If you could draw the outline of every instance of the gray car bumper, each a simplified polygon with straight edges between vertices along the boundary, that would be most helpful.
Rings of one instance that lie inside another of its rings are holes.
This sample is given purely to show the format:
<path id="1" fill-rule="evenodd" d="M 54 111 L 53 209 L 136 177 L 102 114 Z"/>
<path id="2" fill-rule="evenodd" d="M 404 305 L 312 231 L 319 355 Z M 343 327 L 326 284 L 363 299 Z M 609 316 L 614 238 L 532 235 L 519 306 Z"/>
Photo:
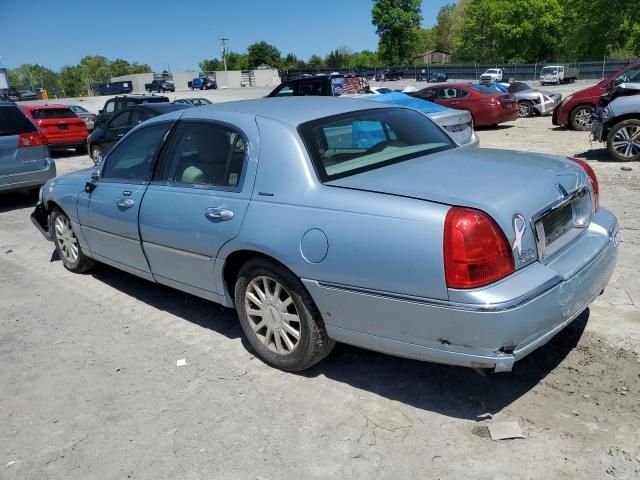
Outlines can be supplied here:
<path id="1" fill-rule="evenodd" d="M 477 298 L 498 298 L 500 303 L 468 303 L 405 297 L 395 294 L 369 291 L 362 289 L 309 280 L 303 282 L 322 312 L 329 336 L 339 341 L 403 357 L 462 366 L 493 369 L 497 371 L 510 371 L 514 363 L 544 344 L 582 313 L 605 288 L 613 272 L 617 258 L 618 230 L 616 218 L 604 209 L 600 209 L 582 240 L 583 245 L 578 245 L 557 261 L 559 270 L 539 263 L 529 266 L 495 285 L 486 288 L 487 295 L 477 292 Z M 595 247 L 588 261 L 575 272 L 570 267 L 571 263 Z M 503 292 L 517 292 L 517 297 L 506 300 Z M 522 281 L 531 283 L 527 292 L 522 292 Z"/>
<path id="2" fill-rule="evenodd" d="M 45 184 L 50 179 L 56 177 L 56 167 L 53 159 L 47 159 L 47 167 L 37 171 L 18 173 L 0 176 L 0 192 L 34 188 Z"/>

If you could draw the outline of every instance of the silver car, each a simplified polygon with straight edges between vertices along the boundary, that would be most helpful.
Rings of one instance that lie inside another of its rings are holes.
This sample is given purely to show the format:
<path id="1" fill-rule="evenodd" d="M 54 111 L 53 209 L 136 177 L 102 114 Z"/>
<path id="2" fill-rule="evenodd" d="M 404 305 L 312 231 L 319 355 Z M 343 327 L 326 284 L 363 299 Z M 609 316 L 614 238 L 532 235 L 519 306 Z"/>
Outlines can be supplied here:
<path id="1" fill-rule="evenodd" d="M 510 371 L 515 362 L 550 340 L 581 313 L 605 288 L 615 267 L 619 237 L 616 216 L 598 204 L 599 189 L 595 175 L 587 163 L 546 155 L 476 148 L 461 148 L 426 116 L 412 109 L 353 99 L 318 97 L 293 97 L 231 102 L 178 111 L 148 120 L 129 132 L 97 167 L 48 181 L 33 216 L 43 233 L 51 235 L 65 267 L 74 272 L 87 272 L 98 260 L 149 280 L 170 286 L 236 309 L 243 331 L 259 358 L 273 366 L 294 372 L 321 361 L 338 341 L 405 357 L 498 371 Z"/>
<path id="2" fill-rule="evenodd" d="M 559 93 L 535 89 L 523 82 L 513 82 L 508 85 L 507 92 L 514 94 L 518 103 L 518 109 L 519 117 L 529 117 L 535 114 L 542 115 L 546 115 L 552 113 L 554 109 L 562 101 L 562 95 Z"/>
<path id="3" fill-rule="evenodd" d="M 90 112 L 83 107 L 78 105 L 69 105 L 69 108 L 80 118 L 84 121 L 88 131 L 90 132 L 94 130 L 95 119 L 96 115 Z"/>
<path id="4" fill-rule="evenodd" d="M 0 101 L 0 191 L 8 191 L 26 189 L 37 189 L 48 180 L 56 176 L 55 164 L 46 145 L 47 141 L 25 114 L 14 103 Z"/>

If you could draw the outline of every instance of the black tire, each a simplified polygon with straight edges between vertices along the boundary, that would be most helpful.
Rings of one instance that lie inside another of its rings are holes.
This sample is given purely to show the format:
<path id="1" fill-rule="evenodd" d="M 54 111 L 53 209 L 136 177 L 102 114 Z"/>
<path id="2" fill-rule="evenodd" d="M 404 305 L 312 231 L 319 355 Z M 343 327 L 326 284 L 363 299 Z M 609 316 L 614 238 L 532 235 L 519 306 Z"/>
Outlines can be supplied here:
<path id="1" fill-rule="evenodd" d="M 77 154 L 83 154 L 87 153 L 87 145 L 85 144 L 75 145 L 75 150 Z"/>
<path id="2" fill-rule="evenodd" d="M 57 252 L 65 267 L 65 268 L 74 273 L 84 273 L 92 269 L 95 265 L 95 261 L 84 254 L 79 244 L 77 244 L 77 257 L 72 261 L 64 252 L 56 233 L 56 221 L 58 218 L 65 219 L 71 225 L 69 218 L 56 206 L 51 213 L 51 233 Z M 75 238 L 75 234 L 72 229 L 72 233 Z"/>
<path id="3" fill-rule="evenodd" d="M 518 115 L 520 118 L 524 118 L 533 116 L 534 110 L 533 103 L 527 100 L 521 100 L 518 104 Z"/>
<path id="4" fill-rule="evenodd" d="M 335 341 L 329 338 L 321 315 L 312 299 L 300 281 L 289 271 L 278 264 L 267 259 L 255 258 L 247 262 L 241 269 L 238 275 L 235 286 L 235 300 L 239 321 L 247 339 L 256 353 L 265 363 L 276 368 L 287 371 L 302 371 L 314 365 L 326 357 L 334 347 Z M 292 300 L 299 318 L 300 336 L 298 343 L 292 351 L 284 355 L 276 353 L 268 348 L 253 330 L 251 321 L 247 313 L 245 305 L 247 290 L 253 280 L 259 277 L 268 277 L 280 283 Z"/>
<path id="5" fill-rule="evenodd" d="M 585 123 L 582 117 L 588 113 L 590 117 L 595 110 L 593 106 L 584 104 L 578 106 L 573 109 L 570 115 L 570 125 L 573 130 L 584 131 L 590 130 L 591 126 L 591 120 Z"/>
<path id="6" fill-rule="evenodd" d="M 97 165 L 101 162 L 104 157 L 104 152 L 102 148 L 99 144 L 92 144 L 91 147 L 90 152 L 90 156 L 93 161 L 95 165 Z"/>
<path id="7" fill-rule="evenodd" d="M 621 162 L 640 161 L 640 119 L 630 119 L 618 123 L 609 130 L 606 143 L 608 152 L 613 159 Z M 636 139 L 631 139 L 631 146 L 626 139 L 635 134 Z M 627 155 L 627 148 L 629 148 L 629 154 Z M 614 141 L 618 146 L 617 150 Z M 625 131 L 626 135 L 621 134 Z"/>

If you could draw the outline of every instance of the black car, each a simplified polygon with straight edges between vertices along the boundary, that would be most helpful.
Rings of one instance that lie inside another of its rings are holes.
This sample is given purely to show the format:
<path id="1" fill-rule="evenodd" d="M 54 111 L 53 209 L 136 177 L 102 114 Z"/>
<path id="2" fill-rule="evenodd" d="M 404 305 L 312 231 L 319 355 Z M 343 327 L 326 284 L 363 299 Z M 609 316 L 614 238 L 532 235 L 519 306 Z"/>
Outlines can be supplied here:
<path id="1" fill-rule="evenodd" d="M 123 109 L 113 116 L 105 123 L 94 129 L 87 139 L 89 152 L 95 164 L 100 163 L 103 158 L 120 139 L 128 132 L 140 123 L 156 116 L 191 107 L 193 105 L 185 104 L 175 104 L 163 102 L 164 103 L 149 103 L 131 106 Z"/>
<path id="2" fill-rule="evenodd" d="M 169 98 L 165 96 L 149 95 L 126 95 L 122 96 L 117 96 L 106 101 L 104 107 L 98 113 L 94 121 L 94 129 L 105 123 L 114 115 L 121 110 L 129 106 L 152 103 L 169 103 Z"/>
<path id="3" fill-rule="evenodd" d="M 0 90 L 0 98 L 15 102 L 24 101 L 39 100 L 40 98 L 39 94 L 29 90 L 19 90 L 15 88 L 8 88 Z"/>
<path id="4" fill-rule="evenodd" d="M 182 99 L 178 99 L 174 100 L 173 104 L 186 104 L 192 106 L 201 106 L 210 105 L 213 103 L 212 102 L 205 98 L 184 98 Z"/>
<path id="5" fill-rule="evenodd" d="M 339 96 L 345 94 L 356 94 L 369 93 L 370 91 L 368 80 L 364 77 L 338 74 L 325 75 L 305 76 L 284 82 L 273 90 L 267 97 L 313 96 Z"/>
<path id="6" fill-rule="evenodd" d="M 168 91 L 173 92 L 175 91 L 175 86 L 173 82 L 168 80 L 159 79 L 155 79 L 150 83 L 145 84 L 145 90 L 148 92 L 164 92 Z"/>

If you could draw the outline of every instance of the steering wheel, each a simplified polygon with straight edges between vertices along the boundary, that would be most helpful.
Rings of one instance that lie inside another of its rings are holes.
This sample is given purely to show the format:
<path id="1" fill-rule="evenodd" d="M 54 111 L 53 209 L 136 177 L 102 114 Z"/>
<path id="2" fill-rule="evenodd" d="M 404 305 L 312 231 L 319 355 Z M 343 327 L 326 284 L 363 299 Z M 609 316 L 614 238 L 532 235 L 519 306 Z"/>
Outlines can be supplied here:
<path id="1" fill-rule="evenodd" d="M 393 146 L 404 147 L 409 145 L 401 140 L 386 140 L 378 143 L 374 145 L 367 150 L 367 153 L 374 153 L 379 152 L 383 150 L 387 147 Z"/>

